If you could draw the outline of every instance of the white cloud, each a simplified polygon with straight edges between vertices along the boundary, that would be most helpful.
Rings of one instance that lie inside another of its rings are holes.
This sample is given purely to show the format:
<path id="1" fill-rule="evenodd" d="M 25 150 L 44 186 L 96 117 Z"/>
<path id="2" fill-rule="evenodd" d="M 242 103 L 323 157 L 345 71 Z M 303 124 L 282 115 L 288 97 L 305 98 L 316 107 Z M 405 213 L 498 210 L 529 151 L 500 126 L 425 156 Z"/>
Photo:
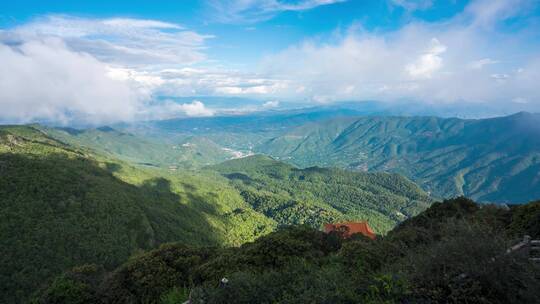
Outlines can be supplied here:
<path id="1" fill-rule="evenodd" d="M 491 58 L 485 58 L 477 60 L 470 62 L 470 64 L 469 65 L 471 69 L 482 69 L 484 66 L 498 63 L 498 61 L 490 59 Z"/>
<path id="2" fill-rule="evenodd" d="M 490 77 L 499 82 L 503 82 L 507 80 L 510 76 L 511 75 L 505 74 L 491 74 Z"/>
<path id="3" fill-rule="evenodd" d="M 279 101 L 275 100 L 271 101 L 269 101 L 265 102 L 263 105 L 262 104 L 263 108 L 268 109 L 275 108 L 279 107 L 280 103 Z"/>
<path id="4" fill-rule="evenodd" d="M 343 100 L 382 100 L 386 101 L 411 100 L 433 103 L 481 102 L 488 103 L 509 103 L 517 97 L 540 104 L 540 91 L 535 83 L 539 76 L 537 70 L 540 60 L 540 50 L 538 44 L 531 44 L 528 29 L 512 31 L 511 35 L 486 26 L 487 23 L 501 21 L 522 13 L 519 9 L 512 9 L 513 15 L 499 11 L 507 8 L 498 1 L 481 1 L 471 4 L 474 8 L 466 8 L 464 13 L 439 23 L 412 22 L 394 32 L 374 33 L 353 29 L 340 34 L 330 43 L 322 43 L 317 40 L 308 40 L 277 53 L 266 57 L 261 69 L 261 75 L 287 80 L 288 86 L 275 95 L 276 98 L 292 100 L 310 100 L 324 103 Z M 479 7 L 485 7 L 490 16 L 484 15 Z M 515 5 L 523 9 L 522 1 L 514 1 Z"/>
<path id="5" fill-rule="evenodd" d="M 124 82 L 111 79 L 107 74 L 108 70 L 105 64 L 86 54 L 74 52 L 68 49 L 60 39 L 47 39 L 42 41 L 29 41 L 17 46 L 8 46 L 0 43 L 0 61 L 2 65 L 0 72 L 0 120 L 11 122 L 27 122 L 39 119 L 68 123 L 73 121 L 98 123 L 119 120 L 129 120 L 135 116 L 143 96 L 138 95 Z"/>
<path id="6" fill-rule="evenodd" d="M 156 94 L 169 96 L 222 95 L 263 96 L 277 94 L 288 86 L 288 82 L 276 78 L 264 77 L 252 72 L 243 72 L 235 70 L 221 69 L 215 69 L 182 68 L 180 69 L 166 69 L 153 71 L 145 73 L 141 76 L 152 79 L 152 83 L 160 83 L 157 87 L 152 89 Z M 140 72 L 132 71 L 128 73 L 130 79 L 144 86 L 144 79 L 140 80 Z"/>
<path id="7" fill-rule="evenodd" d="M 182 29 L 182 27 L 176 24 L 169 23 L 155 20 L 146 20 L 126 18 L 113 18 L 111 19 L 107 19 L 103 20 L 103 25 L 111 26 L 119 28 L 140 28 L 173 29 Z"/>
<path id="8" fill-rule="evenodd" d="M 63 16 L 48 16 L 8 30 L 0 30 L 0 61 L 2 65 L 0 72 L 0 122 L 29 122 L 39 120 L 47 120 L 62 123 L 85 123 L 96 124 L 137 119 L 148 119 L 160 112 L 191 116 L 208 116 L 214 113 L 198 101 L 188 104 L 172 104 L 152 101 L 155 92 L 161 88 L 171 84 L 170 80 L 156 72 L 156 64 L 173 65 L 188 65 L 204 59 L 204 41 L 209 37 L 185 30 L 179 25 L 153 20 L 119 18 L 107 19 L 88 19 Z M 196 70 L 185 68 L 186 74 Z"/>
<path id="9" fill-rule="evenodd" d="M 0 33 L 0 40 L 16 42 L 42 39 L 46 37 L 54 37 L 62 39 L 69 48 L 75 51 L 88 53 L 100 60 L 108 63 L 133 65 L 160 64 L 193 64 L 206 59 L 204 52 L 206 40 L 213 37 L 187 30 L 176 24 L 152 20 L 122 18 L 98 19 L 81 18 L 58 15 L 54 15 L 36 19 L 20 26 Z"/>
<path id="10" fill-rule="evenodd" d="M 215 112 L 204 105 L 201 101 L 195 100 L 190 103 L 176 103 L 172 101 L 152 101 L 151 94 L 167 80 L 147 72 L 140 72 L 125 68 L 113 68 L 87 54 L 72 51 L 58 38 L 51 38 L 40 41 L 30 41 L 17 46 L 0 45 L 0 60 L 3 64 L 0 74 L 0 122 L 25 123 L 40 120 L 52 121 L 63 124 L 101 124 L 120 121 L 162 119 L 183 116 L 212 116 Z"/>
<path id="11" fill-rule="evenodd" d="M 503 21 L 515 16 L 523 14 L 529 11 L 533 6 L 538 4 L 536 0 L 476 0 L 466 7 L 465 12 L 462 17 L 469 18 L 472 20 L 472 24 L 477 27 L 490 28 L 494 26 L 497 22 Z"/>
<path id="12" fill-rule="evenodd" d="M 223 86 L 215 88 L 215 93 L 219 94 L 230 95 L 266 95 L 278 92 L 274 91 L 273 86 L 259 85 L 255 86 L 248 86 L 244 87 L 236 86 Z"/>
<path id="13" fill-rule="evenodd" d="M 205 107 L 205 106 L 201 101 L 195 100 L 192 103 L 188 104 L 180 104 L 179 107 L 186 115 L 191 116 L 210 116 L 214 115 L 214 111 Z"/>
<path id="14" fill-rule="evenodd" d="M 158 120 L 175 118 L 180 117 L 205 117 L 214 115 L 215 111 L 206 107 L 202 101 L 194 100 L 190 103 L 180 103 L 170 100 L 163 100 L 165 101 L 153 102 L 146 105 L 138 114 L 137 119 L 144 120 Z"/>
<path id="15" fill-rule="evenodd" d="M 414 78 L 431 78 L 434 72 L 435 72 L 441 68 L 443 63 L 443 60 L 440 55 L 446 51 L 446 46 L 442 45 L 436 38 L 432 38 L 429 49 L 417 59 L 414 63 L 408 64 L 405 68 L 408 73 Z"/>
<path id="16" fill-rule="evenodd" d="M 512 102 L 520 104 L 526 104 L 530 102 L 526 99 L 521 97 L 517 97 L 513 99 L 512 98 Z"/>
<path id="17" fill-rule="evenodd" d="M 107 69 L 107 76 L 112 79 L 121 81 L 129 83 L 130 86 L 138 92 L 147 96 L 153 95 L 154 91 L 166 83 L 166 81 L 160 77 L 150 72 L 142 70 L 141 71 L 133 69 L 116 67 L 112 67 L 108 66 Z"/>
<path id="18" fill-rule="evenodd" d="M 231 23 L 252 23 L 267 20 L 284 11 L 303 11 L 312 9 L 321 6 L 333 4 L 348 1 L 346 0 L 295 0 L 297 1 L 286 0 L 209 0 L 208 4 L 212 9 L 214 19 L 220 22 Z"/>
<path id="19" fill-rule="evenodd" d="M 431 0 L 393 0 L 391 1 L 394 5 L 402 7 L 406 10 L 409 11 L 424 10 L 429 8 L 433 6 L 433 1 Z"/>

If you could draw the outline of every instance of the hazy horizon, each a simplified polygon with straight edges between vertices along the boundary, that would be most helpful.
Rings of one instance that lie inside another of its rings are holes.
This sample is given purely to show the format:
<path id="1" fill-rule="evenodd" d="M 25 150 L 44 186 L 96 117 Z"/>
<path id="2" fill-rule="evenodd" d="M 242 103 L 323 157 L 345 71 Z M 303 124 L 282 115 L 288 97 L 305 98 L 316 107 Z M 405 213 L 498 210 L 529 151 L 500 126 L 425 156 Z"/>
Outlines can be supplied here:
<path id="1" fill-rule="evenodd" d="M 358 103 L 359 108 L 366 101 L 379 101 L 387 108 L 400 108 L 412 104 L 421 109 L 417 113 L 475 118 L 505 115 L 521 111 L 540 112 L 540 90 L 537 83 L 540 78 L 540 6 L 538 0 L 471 1 L 393 0 L 378 1 L 328 0 L 190 1 L 158 4 L 149 1 L 102 3 L 71 3 L 67 1 L 54 1 L 54 5 L 43 5 L 37 1 L 25 0 L 0 5 L 0 60 L 4 65 L 0 72 L 0 121 L 7 123 L 24 123 L 46 121 L 64 125 L 83 123 L 92 125 L 176 117 L 196 117 L 245 112 Z M 406 109 L 413 116 L 416 109 Z"/>

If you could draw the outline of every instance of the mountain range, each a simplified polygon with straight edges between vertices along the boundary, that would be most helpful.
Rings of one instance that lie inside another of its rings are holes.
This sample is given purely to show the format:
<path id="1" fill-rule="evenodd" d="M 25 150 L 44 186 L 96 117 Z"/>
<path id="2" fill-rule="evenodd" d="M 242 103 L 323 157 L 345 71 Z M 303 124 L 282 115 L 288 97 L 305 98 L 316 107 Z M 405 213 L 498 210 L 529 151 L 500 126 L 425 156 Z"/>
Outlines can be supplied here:
<path id="1" fill-rule="evenodd" d="M 540 114 L 519 113 L 509 116 L 489 119 L 467 120 L 452 118 L 422 117 L 376 117 L 342 118 L 307 124 L 275 137 L 256 147 L 255 151 L 273 156 L 300 166 L 334 166 L 364 171 L 379 171 L 400 173 L 412 179 L 424 189 L 439 197 L 448 197 L 464 195 L 483 202 L 508 202 L 513 203 L 531 200 L 540 196 Z"/>
<path id="2" fill-rule="evenodd" d="M 300 168 L 263 156 L 253 156 L 192 170 L 136 161 L 140 157 L 150 157 L 159 150 L 144 148 L 153 145 L 154 141 L 138 141 L 134 136 L 107 128 L 80 131 L 33 126 L 1 126 L 0 132 L 0 246 L 4 253 L 0 257 L 0 302 L 20 303 L 64 270 L 77 265 L 96 263 L 108 269 L 114 268 L 134 254 L 173 241 L 196 246 L 235 246 L 252 241 L 281 227 L 294 224 L 305 224 L 317 229 L 326 221 L 335 221 L 369 219 L 376 233 L 385 233 L 398 223 L 418 213 L 431 204 L 431 198 L 415 184 L 398 174 L 353 172 L 340 169 Z M 171 157 L 183 155 L 172 149 Z M 75 143 L 92 143 L 93 148 Z M 114 155 L 123 155 L 122 160 Z"/>
<path id="3" fill-rule="evenodd" d="M 236 151 L 243 155 L 257 153 L 267 155 L 303 168 L 314 166 L 335 167 L 358 171 L 399 173 L 411 179 L 434 196 L 445 198 L 464 195 L 482 202 L 517 203 L 533 200 L 540 196 L 540 115 L 523 112 L 508 116 L 480 119 L 443 118 L 430 116 L 410 116 L 360 115 L 358 110 L 327 108 L 312 108 L 303 110 L 257 113 L 238 117 L 232 116 L 160 121 L 130 126 L 117 126 L 122 129 L 142 137 L 148 137 L 172 144 L 180 142 L 186 138 L 202 138 L 206 141 L 215 143 L 213 150 L 204 148 L 197 152 L 207 156 L 205 164 L 216 163 L 223 160 L 216 157 L 219 147 Z"/>
<path id="4" fill-rule="evenodd" d="M 238 117 L 234 116 L 182 119 L 79 129 L 38 125 L 0 126 L 0 244 L 8 252 L 0 257 L 1 301 L 18 303 L 49 283 L 52 278 L 68 268 L 84 264 L 99 264 L 107 270 L 112 270 L 133 255 L 171 241 L 193 246 L 239 246 L 290 225 L 306 225 L 317 230 L 326 222 L 367 220 L 376 233 L 383 235 L 400 223 L 420 213 L 438 199 L 464 195 L 485 203 L 524 203 L 540 197 L 540 115 L 527 113 L 487 119 L 467 119 L 428 117 L 366 116 L 350 110 L 309 109 L 258 113 Z"/>

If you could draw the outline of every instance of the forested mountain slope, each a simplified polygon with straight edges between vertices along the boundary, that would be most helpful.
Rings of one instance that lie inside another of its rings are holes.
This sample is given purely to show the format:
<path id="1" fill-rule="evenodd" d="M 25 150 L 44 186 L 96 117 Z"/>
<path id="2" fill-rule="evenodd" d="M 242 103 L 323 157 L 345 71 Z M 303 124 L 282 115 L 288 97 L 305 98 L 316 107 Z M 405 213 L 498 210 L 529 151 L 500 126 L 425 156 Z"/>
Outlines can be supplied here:
<path id="1" fill-rule="evenodd" d="M 466 120 L 454 118 L 420 117 L 369 117 L 338 119 L 304 125 L 272 139 L 261 145 L 256 147 L 256 151 L 274 156 L 300 166 L 305 167 L 316 165 L 323 166 L 336 166 L 365 171 L 384 171 L 400 173 L 412 179 L 424 188 L 439 196 L 465 195 L 481 201 L 502 202 L 522 202 L 540 197 L 540 114 L 519 113 L 511 116 L 477 120 Z"/>
<path id="2" fill-rule="evenodd" d="M 221 146 L 244 152 L 248 152 L 269 139 L 280 135 L 296 127 L 312 122 L 316 122 L 332 118 L 342 118 L 361 115 L 358 111 L 348 109 L 330 108 L 315 108 L 310 108 L 293 110 L 258 112 L 236 115 L 205 117 L 184 118 L 128 124 L 121 124 L 114 127 L 134 134 L 166 141 L 182 139 L 188 136 L 204 137 L 211 140 Z"/>
<path id="3" fill-rule="evenodd" d="M 27 126 L 2 126 L 0 130 L 0 245 L 3 253 L 0 257 L 0 302 L 21 302 L 53 276 L 74 265 L 96 263 L 108 268 L 114 267 L 134 253 L 173 241 L 191 245 L 222 246 L 234 246 L 253 240 L 274 230 L 279 226 L 305 222 L 317 229 L 325 220 L 368 219 L 378 232 L 385 232 L 398 222 L 420 211 L 429 204 L 428 196 L 412 183 L 395 175 L 354 173 L 316 168 L 301 170 L 265 157 L 255 157 L 231 161 L 219 166 L 198 172 L 182 170 L 173 171 L 151 166 L 141 166 L 116 159 L 112 156 L 73 144 L 67 144 L 49 135 L 47 129 Z M 254 181 L 245 183 L 234 178 L 243 174 Z"/>
<path id="4" fill-rule="evenodd" d="M 187 137 L 209 141 L 220 147 L 248 154 L 265 154 L 301 167 L 319 166 L 324 167 L 338 167 L 362 171 L 389 172 L 401 173 L 416 182 L 424 189 L 439 197 L 468 196 L 482 202 L 503 202 L 518 203 L 540 197 L 540 157 L 540 115 L 523 112 L 508 116 L 486 119 L 467 119 L 413 116 L 372 116 L 360 116 L 362 112 L 343 109 L 320 109 L 315 108 L 292 111 L 257 113 L 243 115 L 169 120 L 143 123 L 127 126 L 117 126 L 143 136 L 151 136 L 159 141 L 168 140 L 179 142 Z M 186 152 L 185 163 L 218 163 L 220 150 L 202 149 L 194 154 L 201 153 L 206 161 L 197 161 Z"/>
<path id="5" fill-rule="evenodd" d="M 165 304 L 182 303 L 190 297 L 192 303 L 333 303 L 337 304 L 360 303 L 497 303 L 537 303 L 540 295 L 540 265 L 530 260 L 526 251 L 506 252 L 507 248 L 519 242 L 525 234 L 536 238 L 540 237 L 540 201 L 507 208 L 478 204 L 463 197 L 433 204 L 430 208 L 393 229 L 387 236 L 373 240 L 358 236 L 342 240 L 337 233 L 326 234 L 306 226 L 294 226 L 285 228 L 238 247 L 230 248 L 194 247 L 179 243 L 163 245 L 158 249 L 136 256 L 111 272 L 106 272 L 98 265 L 87 265 L 75 268 L 60 276 L 36 297 L 37 303 L 45 304 L 62 303 L 155 303 Z"/>
<path id="6" fill-rule="evenodd" d="M 425 209 L 431 200 L 425 192 L 405 178 L 396 174 L 352 172 L 344 170 L 313 167 L 304 169 L 300 169 L 264 156 L 257 155 L 225 162 L 209 168 L 222 172 L 240 192 L 244 199 L 256 210 L 284 225 L 293 224 L 308 224 L 313 227 L 320 227 L 323 223 L 344 220 L 367 220 L 378 233 L 387 231 L 397 223 Z"/>
<path id="7" fill-rule="evenodd" d="M 70 144 L 90 148 L 99 151 L 104 154 L 136 164 L 158 167 L 169 167 L 196 168 L 207 165 L 218 163 L 238 156 L 238 152 L 221 146 L 204 136 L 180 135 L 169 138 L 153 138 L 124 132 L 110 127 L 103 127 L 91 129 L 55 128 L 49 127 L 35 126 L 54 138 Z"/>
<path id="8" fill-rule="evenodd" d="M 0 302 L 11 303 L 17 299 L 21 301 L 47 279 L 69 267 L 83 263 L 98 263 L 108 267 L 116 266 L 138 250 L 152 248 L 164 242 L 176 241 L 196 245 L 237 245 L 274 230 L 275 223 L 264 216 L 250 209 L 239 194 L 216 174 L 208 176 L 177 172 L 169 176 L 166 171 L 142 170 L 116 160 L 107 159 L 92 152 L 64 144 L 31 127 L 1 127 L 0 132 L 0 244 L 2 251 L 0 258 Z M 244 207 L 245 214 L 236 215 L 231 210 Z"/>

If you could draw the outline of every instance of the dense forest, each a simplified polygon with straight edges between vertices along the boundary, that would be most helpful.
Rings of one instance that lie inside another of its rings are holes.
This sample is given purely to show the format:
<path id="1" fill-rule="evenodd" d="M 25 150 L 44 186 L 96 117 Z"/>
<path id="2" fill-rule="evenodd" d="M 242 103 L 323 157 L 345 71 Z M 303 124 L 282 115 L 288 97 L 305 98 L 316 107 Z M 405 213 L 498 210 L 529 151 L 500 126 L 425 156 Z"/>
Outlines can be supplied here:
<path id="1" fill-rule="evenodd" d="M 405 178 L 397 174 L 352 172 L 339 169 L 331 169 L 314 167 L 301 169 L 265 156 L 253 156 L 225 162 L 208 168 L 220 172 L 231 181 L 232 185 L 239 190 L 244 200 L 256 210 L 277 221 L 280 225 L 307 224 L 316 228 L 325 223 L 348 220 L 367 220 L 376 232 L 384 233 L 403 220 L 422 211 L 429 205 L 431 200 L 424 191 Z"/>
<path id="2" fill-rule="evenodd" d="M 465 198 L 459 198 L 432 205 L 429 209 L 403 222 L 386 235 L 373 240 L 358 235 L 343 240 L 338 233 L 325 234 L 307 226 L 289 226 L 238 247 L 221 248 L 188 246 L 182 243 L 164 244 L 157 249 L 131 257 L 126 263 L 109 272 L 99 265 L 83 265 L 74 268 L 57 277 L 51 284 L 34 295 L 32 303 L 158 303 L 167 304 L 182 303 L 189 298 L 196 303 L 539 303 L 540 289 L 540 265 L 531 261 L 527 252 L 506 252 L 508 248 L 521 240 L 525 234 L 535 238 L 540 238 L 540 201 L 507 209 L 491 205 L 479 205 Z"/>
<path id="3" fill-rule="evenodd" d="M 99 264 L 108 272 L 136 253 L 152 249 L 168 242 L 177 242 L 192 246 L 237 246 L 264 236 L 282 226 L 304 223 L 317 230 L 323 222 L 346 219 L 372 219 L 376 232 L 384 233 L 397 223 L 421 211 L 429 205 L 431 199 L 414 184 L 398 175 L 351 173 L 341 170 L 313 168 L 301 170 L 265 157 L 256 156 L 232 161 L 200 171 L 177 170 L 137 164 L 114 158 L 112 154 L 61 141 L 47 133 L 47 129 L 30 126 L 5 126 L 0 128 L 0 244 L 5 253 L 0 256 L 0 302 L 15 303 L 24 302 L 32 292 L 66 269 L 83 264 Z"/>
<path id="4" fill-rule="evenodd" d="M 540 127 L 540 114 L 518 113 L 510 116 L 485 119 L 468 119 L 429 117 L 416 117 L 368 116 L 353 118 L 338 118 L 320 122 L 309 123 L 286 132 L 256 147 L 254 151 L 274 156 L 301 167 L 314 166 L 335 166 L 363 171 L 379 171 L 400 173 L 418 183 L 423 189 L 441 197 L 464 195 L 483 202 L 502 202 L 519 203 L 540 197 Z"/>

